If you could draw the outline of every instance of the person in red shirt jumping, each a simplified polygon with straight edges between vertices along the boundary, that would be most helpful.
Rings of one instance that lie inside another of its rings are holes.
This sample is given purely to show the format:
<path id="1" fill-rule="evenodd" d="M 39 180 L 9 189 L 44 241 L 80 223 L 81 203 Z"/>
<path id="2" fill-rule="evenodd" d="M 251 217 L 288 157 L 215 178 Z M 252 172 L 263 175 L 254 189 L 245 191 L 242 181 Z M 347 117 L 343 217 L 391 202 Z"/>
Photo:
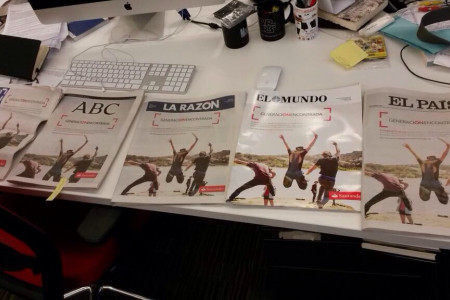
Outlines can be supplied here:
<path id="1" fill-rule="evenodd" d="M 227 202 L 234 201 L 237 196 L 243 191 L 249 189 L 258 185 L 265 185 L 273 196 L 275 196 L 275 190 L 271 180 L 275 173 L 266 165 L 262 163 L 252 162 L 247 162 L 239 159 L 235 159 L 234 162 L 238 164 L 244 165 L 252 169 L 255 174 L 254 178 L 244 184 L 240 187 L 235 190 L 226 201 Z"/>
<path id="2" fill-rule="evenodd" d="M 366 216 L 371 207 L 375 204 L 389 197 L 397 197 L 403 202 L 405 206 L 408 210 L 412 211 L 412 207 L 411 202 L 405 194 L 405 190 L 408 186 L 408 184 L 402 180 L 391 174 L 370 171 L 366 170 L 364 175 L 370 176 L 379 181 L 383 186 L 383 190 L 379 193 L 373 197 L 365 204 L 364 208 L 364 212 Z"/>

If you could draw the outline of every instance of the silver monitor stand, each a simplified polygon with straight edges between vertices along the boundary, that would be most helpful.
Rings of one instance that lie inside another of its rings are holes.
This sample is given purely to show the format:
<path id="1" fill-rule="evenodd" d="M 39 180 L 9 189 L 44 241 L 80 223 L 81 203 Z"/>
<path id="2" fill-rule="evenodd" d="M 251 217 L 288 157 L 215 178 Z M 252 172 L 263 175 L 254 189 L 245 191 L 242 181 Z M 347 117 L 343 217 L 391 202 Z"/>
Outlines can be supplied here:
<path id="1" fill-rule="evenodd" d="M 160 39 L 164 34 L 165 14 L 164 12 L 158 12 L 156 13 L 148 13 L 135 15 L 123 16 L 119 17 L 118 24 L 111 30 L 110 42 L 115 43 L 129 41 L 148 41 Z"/>

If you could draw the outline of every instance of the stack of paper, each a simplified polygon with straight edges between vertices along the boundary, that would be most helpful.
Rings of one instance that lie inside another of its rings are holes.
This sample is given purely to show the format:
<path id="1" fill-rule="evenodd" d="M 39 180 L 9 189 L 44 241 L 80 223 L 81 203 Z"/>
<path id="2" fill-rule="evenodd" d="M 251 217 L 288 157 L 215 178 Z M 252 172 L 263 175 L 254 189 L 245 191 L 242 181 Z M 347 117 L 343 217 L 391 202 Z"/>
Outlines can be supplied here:
<path id="1" fill-rule="evenodd" d="M 62 23 L 46 25 L 41 24 L 29 3 L 25 3 L 17 4 L 10 4 L 8 10 L 8 17 L 5 24 L 3 34 L 27 38 L 31 38 L 41 40 L 43 45 L 46 45 L 53 48 L 61 48 L 61 42 L 68 36 L 67 23 Z"/>

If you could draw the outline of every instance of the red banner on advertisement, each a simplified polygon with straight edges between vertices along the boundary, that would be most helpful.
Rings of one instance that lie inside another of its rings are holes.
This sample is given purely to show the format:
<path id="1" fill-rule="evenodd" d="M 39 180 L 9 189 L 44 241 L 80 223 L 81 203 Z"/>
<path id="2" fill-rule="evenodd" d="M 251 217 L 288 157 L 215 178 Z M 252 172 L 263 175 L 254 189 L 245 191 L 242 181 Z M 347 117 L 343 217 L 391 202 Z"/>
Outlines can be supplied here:
<path id="1" fill-rule="evenodd" d="M 6 160 L 0 160 L 0 167 L 4 167 L 6 164 Z"/>
<path id="2" fill-rule="evenodd" d="M 361 200 L 361 192 L 346 192 L 338 191 L 340 192 L 335 191 L 331 191 L 330 193 L 329 191 L 329 199 L 338 200 Z"/>
<path id="3" fill-rule="evenodd" d="M 75 178 L 96 178 L 98 174 L 99 173 L 93 172 L 78 172 L 75 174 Z"/>
<path id="4" fill-rule="evenodd" d="M 224 192 L 225 190 L 225 185 L 215 185 L 213 186 L 200 186 L 199 191 L 200 192 Z"/>

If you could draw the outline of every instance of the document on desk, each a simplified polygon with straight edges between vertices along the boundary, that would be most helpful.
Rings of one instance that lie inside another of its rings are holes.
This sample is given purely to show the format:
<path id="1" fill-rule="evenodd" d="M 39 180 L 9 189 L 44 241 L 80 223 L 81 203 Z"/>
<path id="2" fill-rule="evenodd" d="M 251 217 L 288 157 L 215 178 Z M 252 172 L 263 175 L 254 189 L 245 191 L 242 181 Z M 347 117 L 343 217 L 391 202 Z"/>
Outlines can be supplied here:
<path id="1" fill-rule="evenodd" d="M 8 85 L 0 85 L 0 180 L 4 179 L 10 170 L 12 165 L 13 159 L 16 153 L 32 141 L 35 137 L 38 126 L 47 120 L 62 97 L 62 90 L 57 88 L 52 88 L 44 86 Z"/>
<path id="2" fill-rule="evenodd" d="M 450 207 L 449 203 L 450 173 L 450 163 L 448 155 L 450 148 L 450 94 L 436 94 L 419 91 L 399 89 L 384 89 L 367 90 L 364 97 L 363 133 L 364 137 L 363 156 L 365 175 L 362 180 L 362 217 L 364 229 L 440 235 L 450 236 Z"/>
<path id="3" fill-rule="evenodd" d="M 445 49 L 436 54 L 436 55 L 433 62 L 434 62 L 434 64 L 443 66 L 449 68 L 450 68 L 450 47 L 449 47 Z"/>
<path id="4" fill-rule="evenodd" d="M 28 2 L 24 3 L 18 4 L 10 4 L 8 10 L 8 17 L 5 24 L 3 34 L 40 40 L 45 45 L 59 49 L 61 45 L 61 41 L 65 39 L 68 34 L 67 25 L 61 23 L 45 25 L 41 24 Z"/>
<path id="5" fill-rule="evenodd" d="M 106 175 L 126 135 L 143 98 L 143 91 L 121 92 L 108 92 L 73 90 L 66 90 L 63 98 L 35 140 L 23 155 L 21 161 L 32 161 L 40 166 L 41 172 L 34 174 L 27 173 L 27 165 L 21 163 L 13 169 L 7 180 L 11 182 L 31 184 L 48 187 L 56 187 L 62 177 L 69 178 L 64 188 L 89 189 L 95 189 L 99 187 Z"/>
<path id="6" fill-rule="evenodd" d="M 232 164 L 245 98 L 245 93 L 231 93 L 181 101 L 153 98 L 148 102 L 144 103 L 140 111 L 136 127 L 112 201 L 118 203 L 178 204 L 224 203 L 229 180 L 230 169 Z"/>
<path id="7" fill-rule="evenodd" d="M 334 209 L 350 211 L 359 211 L 360 203 L 362 143 L 361 88 L 359 84 L 331 89 L 283 92 L 269 91 L 254 91 L 249 95 L 244 113 L 236 151 L 235 164 L 232 169 L 230 185 L 228 191 L 228 201 L 234 205 L 259 206 L 277 206 L 316 209 Z"/>

